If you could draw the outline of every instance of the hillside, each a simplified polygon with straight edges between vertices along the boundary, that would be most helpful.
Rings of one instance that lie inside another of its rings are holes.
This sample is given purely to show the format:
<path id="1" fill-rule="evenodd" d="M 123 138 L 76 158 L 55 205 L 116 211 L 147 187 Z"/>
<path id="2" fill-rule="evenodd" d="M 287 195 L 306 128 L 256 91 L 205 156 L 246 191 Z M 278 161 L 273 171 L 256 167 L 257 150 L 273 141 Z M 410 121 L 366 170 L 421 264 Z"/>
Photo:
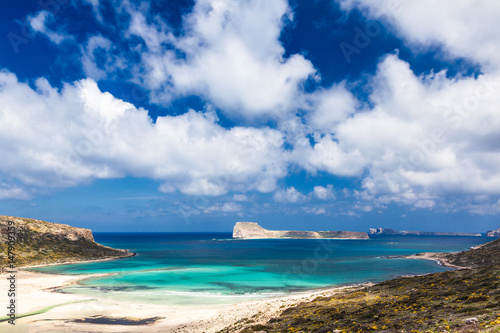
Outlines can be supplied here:
<path id="1" fill-rule="evenodd" d="M 285 310 L 277 317 L 264 322 L 258 322 L 259 315 L 240 321 L 221 331 L 221 333 L 238 332 L 244 333 L 255 332 L 275 333 L 280 332 L 313 332 L 317 333 L 364 332 L 500 332 L 500 239 L 471 250 L 447 255 L 448 260 L 455 263 L 475 267 L 471 269 L 464 269 L 411 277 L 402 277 L 380 283 L 372 286 L 360 287 L 356 290 L 343 293 L 337 296 L 318 298 L 311 302 L 302 303 Z"/>
<path id="2" fill-rule="evenodd" d="M 277 238 L 304 239 L 324 239 L 328 238 L 335 239 L 333 238 L 342 239 L 369 239 L 367 232 L 337 231 L 284 231 L 268 230 L 253 222 L 237 222 L 233 229 L 233 238 L 244 239 L 254 239 Z"/>
<path id="3" fill-rule="evenodd" d="M 493 265 L 500 266 L 500 239 L 497 239 L 488 243 L 478 246 L 466 251 L 455 253 L 443 254 L 443 257 L 450 263 L 457 266 L 468 267 L 480 267 Z"/>
<path id="4" fill-rule="evenodd" d="M 14 253 L 14 261 L 16 267 L 79 261 L 94 260 L 109 258 L 133 256 L 134 255 L 126 250 L 115 249 L 98 244 L 94 240 L 91 230 L 60 224 L 31 219 L 7 216 L 0 216 L 0 266 L 3 272 L 8 263 L 9 237 L 12 242 L 9 244 L 13 247 L 9 250 Z M 15 234 L 9 233 L 14 230 L 9 228 L 15 227 Z"/>

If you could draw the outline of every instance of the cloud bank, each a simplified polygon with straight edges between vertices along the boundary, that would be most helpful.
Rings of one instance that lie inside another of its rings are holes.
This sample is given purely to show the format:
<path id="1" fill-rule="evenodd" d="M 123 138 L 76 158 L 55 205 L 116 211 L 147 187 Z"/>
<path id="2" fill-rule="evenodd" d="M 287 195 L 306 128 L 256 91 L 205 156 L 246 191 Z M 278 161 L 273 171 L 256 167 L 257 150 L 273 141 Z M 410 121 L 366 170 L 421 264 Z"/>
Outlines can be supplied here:
<path id="1" fill-rule="evenodd" d="M 303 87 L 308 80 L 319 82 L 321 75 L 306 54 L 287 54 L 280 37 L 283 29 L 294 21 L 293 11 L 286 1 L 251 0 L 247 1 L 198 0 L 190 12 L 184 16 L 179 33 L 147 5 L 123 1 L 117 9 L 120 33 L 129 48 L 122 50 L 104 35 L 90 35 L 80 47 L 80 63 L 87 78 L 54 89 L 44 77 L 30 85 L 6 70 L 0 72 L 0 152 L 5 159 L 0 168 L 0 198 L 28 198 L 49 189 L 75 186 L 103 178 L 142 177 L 158 180 L 160 192 L 181 192 L 188 195 L 222 195 L 232 191 L 238 192 L 238 203 L 246 200 L 245 192 L 273 193 L 275 202 L 299 204 L 314 200 L 334 201 L 336 196 L 331 185 L 317 186 L 307 196 L 293 186 L 278 186 L 295 169 L 314 176 L 321 172 L 336 177 L 360 180 L 353 191 L 358 211 L 368 211 L 394 203 L 429 209 L 467 210 L 477 214 L 497 214 L 500 191 L 500 114 L 497 109 L 500 104 L 500 40 L 495 28 L 500 9 L 500 5 L 488 0 L 475 5 L 468 1 L 402 1 L 390 6 L 385 2 L 365 0 L 340 0 L 342 10 L 359 9 L 367 19 L 380 19 L 389 31 L 402 40 L 416 53 L 438 48 L 438 56 L 449 61 L 463 58 L 480 67 L 481 73 L 476 76 L 458 74 L 452 77 L 443 71 L 415 75 L 410 64 L 399 57 L 397 50 L 381 58 L 374 73 L 363 83 L 344 80 L 308 91 Z M 167 106 L 178 98 L 195 95 L 201 97 L 207 105 L 204 110 L 191 110 L 181 115 L 159 117 L 153 122 L 148 112 L 99 89 L 98 82 L 112 77 L 119 71 L 128 71 L 129 80 L 146 88 L 152 103 Z M 46 21 L 56 19 L 45 12 L 40 12 L 30 18 L 31 27 L 57 45 L 73 40 L 47 28 Z M 243 208 L 239 203 L 211 207 L 211 211 L 236 212 Z M 222 126 L 217 117 L 218 112 L 237 122 L 237 126 Z M 103 24 L 97 1 L 89 1 L 97 18 Z M 363 99 L 353 93 L 360 83 L 366 92 Z M 120 51 L 138 59 L 128 66 Z M 307 208 L 311 214 L 325 214 L 325 208 Z"/>

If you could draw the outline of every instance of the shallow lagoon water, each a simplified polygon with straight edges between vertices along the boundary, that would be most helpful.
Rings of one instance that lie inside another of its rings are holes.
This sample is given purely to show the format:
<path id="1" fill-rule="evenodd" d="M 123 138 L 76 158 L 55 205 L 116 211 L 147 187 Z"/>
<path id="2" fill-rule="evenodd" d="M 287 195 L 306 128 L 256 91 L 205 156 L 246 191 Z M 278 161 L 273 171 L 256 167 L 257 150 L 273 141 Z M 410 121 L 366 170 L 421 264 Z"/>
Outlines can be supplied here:
<path id="1" fill-rule="evenodd" d="M 246 300 L 328 287 L 367 282 L 378 282 L 399 276 L 431 273 L 449 270 L 432 261 L 385 258 L 423 252 L 446 252 L 466 250 L 472 246 L 488 242 L 491 238 L 481 237 L 420 236 L 375 236 L 368 240 L 305 240 L 285 239 L 233 240 L 230 233 L 95 233 L 96 242 L 116 248 L 125 248 L 138 254 L 134 257 L 111 261 L 42 267 L 33 270 L 49 273 L 75 274 L 115 273 L 111 276 L 86 280 L 77 285 L 67 287 L 63 291 L 114 299 L 146 303 L 180 305 L 233 303 Z"/>

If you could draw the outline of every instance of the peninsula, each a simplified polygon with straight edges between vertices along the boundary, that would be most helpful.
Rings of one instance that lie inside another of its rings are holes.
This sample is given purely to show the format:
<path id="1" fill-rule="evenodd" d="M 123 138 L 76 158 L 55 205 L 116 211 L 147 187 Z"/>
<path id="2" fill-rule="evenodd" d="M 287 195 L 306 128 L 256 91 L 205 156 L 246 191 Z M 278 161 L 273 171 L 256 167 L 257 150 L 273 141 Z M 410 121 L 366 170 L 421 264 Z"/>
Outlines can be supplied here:
<path id="1" fill-rule="evenodd" d="M 252 222 L 237 222 L 233 229 L 233 238 L 242 239 L 274 239 L 278 238 L 299 239 L 369 239 L 368 233 L 364 232 L 342 231 L 293 231 L 269 230 L 262 228 L 258 223 Z"/>
<path id="2" fill-rule="evenodd" d="M 7 216 L 0 216 L 0 271 L 4 270 L 11 260 L 16 268 L 29 266 L 76 262 L 127 257 L 136 255 L 126 250 L 114 249 L 95 242 L 91 230 L 67 225 L 26 218 Z"/>
<path id="3" fill-rule="evenodd" d="M 414 231 L 408 231 L 406 230 L 400 231 L 388 228 L 369 228 L 369 235 L 406 235 L 429 236 L 469 236 L 478 237 L 483 236 L 479 233 L 475 233 L 453 232 L 436 232 Z"/>

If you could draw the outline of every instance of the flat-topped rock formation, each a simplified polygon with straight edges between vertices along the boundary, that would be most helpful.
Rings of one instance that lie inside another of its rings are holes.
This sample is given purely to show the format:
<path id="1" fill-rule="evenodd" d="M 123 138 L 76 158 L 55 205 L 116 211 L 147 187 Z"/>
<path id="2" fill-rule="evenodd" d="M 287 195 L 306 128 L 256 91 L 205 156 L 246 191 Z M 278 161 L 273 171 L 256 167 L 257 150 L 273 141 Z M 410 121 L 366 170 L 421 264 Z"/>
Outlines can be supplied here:
<path id="1" fill-rule="evenodd" d="M 5 216 L 0 216 L 0 270 L 4 269 L 9 263 L 9 255 L 13 256 L 14 266 L 18 267 L 49 264 L 126 257 L 135 255 L 126 250 L 115 249 L 95 243 L 91 229 L 78 228 L 63 224 L 54 223 L 33 219 Z"/>
<path id="2" fill-rule="evenodd" d="M 237 222 L 233 229 L 233 238 L 244 239 L 255 239 L 278 238 L 301 239 L 369 239 L 368 233 L 364 232 L 340 231 L 292 231 L 268 230 L 263 228 L 255 222 Z"/>
<path id="3" fill-rule="evenodd" d="M 430 236 L 471 236 L 478 237 L 483 236 L 479 233 L 474 233 L 452 232 L 435 232 L 413 231 L 400 231 L 392 229 L 386 228 L 369 228 L 369 235 L 407 235 Z"/>
<path id="4" fill-rule="evenodd" d="M 500 228 L 496 230 L 492 230 L 488 231 L 487 232 L 486 236 L 489 237 L 500 237 Z"/>

